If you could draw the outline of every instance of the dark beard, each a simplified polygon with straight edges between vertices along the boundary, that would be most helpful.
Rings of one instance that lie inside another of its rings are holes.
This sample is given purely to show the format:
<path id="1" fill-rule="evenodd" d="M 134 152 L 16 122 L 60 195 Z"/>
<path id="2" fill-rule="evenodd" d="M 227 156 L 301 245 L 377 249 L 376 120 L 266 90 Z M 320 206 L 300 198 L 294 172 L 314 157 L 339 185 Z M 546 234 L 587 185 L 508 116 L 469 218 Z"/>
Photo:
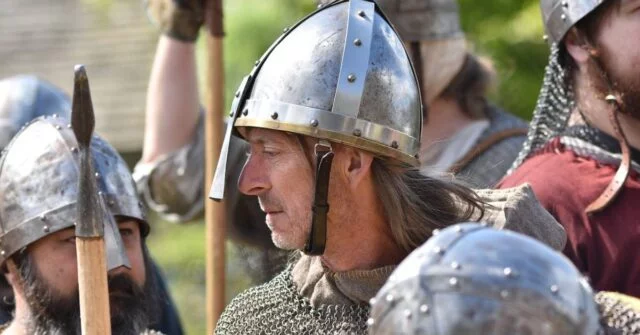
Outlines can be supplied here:
<path id="1" fill-rule="evenodd" d="M 588 66 L 588 71 L 590 80 L 596 91 L 603 95 L 600 98 L 604 99 L 610 93 L 610 89 L 607 84 L 607 80 L 609 81 L 614 94 L 620 98 L 621 102 L 620 108 L 622 113 L 630 115 L 636 119 L 640 119 L 640 73 L 621 73 L 612 66 L 613 62 L 613 58 L 604 47 L 598 47 L 596 55 L 594 57 L 595 62 L 590 62 Z"/>
<path id="2" fill-rule="evenodd" d="M 81 334 L 79 295 L 78 289 L 69 296 L 64 296 L 46 283 L 28 254 L 24 254 L 14 257 L 21 277 L 21 282 L 25 294 L 25 298 L 30 308 L 32 318 L 28 325 L 29 334 L 66 335 Z M 143 286 L 137 285 L 130 276 L 123 274 L 109 276 L 108 281 L 110 296 L 111 325 L 113 334 L 132 335 L 138 335 L 148 327 L 151 322 L 150 317 L 157 314 L 157 284 L 152 273 L 146 246 L 143 250 L 147 278 Z"/>

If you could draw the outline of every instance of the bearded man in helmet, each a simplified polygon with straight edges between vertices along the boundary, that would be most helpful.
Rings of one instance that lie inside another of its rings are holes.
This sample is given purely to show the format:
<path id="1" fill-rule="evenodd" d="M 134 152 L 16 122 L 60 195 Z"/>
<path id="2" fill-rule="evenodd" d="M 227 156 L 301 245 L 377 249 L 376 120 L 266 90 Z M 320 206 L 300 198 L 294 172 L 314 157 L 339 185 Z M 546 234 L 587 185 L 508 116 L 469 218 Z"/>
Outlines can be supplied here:
<path id="1" fill-rule="evenodd" d="M 410 50 L 421 87 L 423 101 L 431 112 L 423 118 L 423 130 L 419 157 L 422 173 L 436 175 L 446 171 L 456 173 L 458 177 L 476 187 L 491 187 L 502 178 L 519 152 L 526 135 L 526 123 L 487 102 L 485 95 L 492 82 L 493 74 L 490 68 L 467 50 L 465 38 L 461 30 L 457 5 L 454 0 L 436 1 L 387 0 L 378 2 L 391 21 L 395 23 L 400 35 Z M 205 23 L 203 10 L 207 0 L 147 0 L 148 12 L 163 33 L 159 41 L 148 89 L 144 154 L 134 173 L 143 198 L 149 206 L 170 221 L 188 221 L 202 214 L 204 203 L 204 187 L 201 182 L 204 177 L 204 125 L 198 101 L 194 43 L 201 25 Z M 244 245 L 256 246 L 262 252 L 249 252 L 252 248 L 239 248 L 253 265 L 249 268 L 256 282 L 263 282 L 279 271 L 284 259 L 271 242 L 269 229 L 263 224 L 265 217 L 254 198 L 231 189 L 225 202 L 229 218 L 226 228 L 232 238 Z M 234 183 L 246 159 L 245 154 L 246 148 L 239 139 L 230 153 L 233 168 L 228 179 Z M 331 1 L 317 1 L 323 6 Z"/>
<path id="2" fill-rule="evenodd" d="M 235 173 L 227 160 L 233 135 L 243 137 L 250 145 L 249 155 L 237 181 L 240 192 L 258 198 L 274 243 L 280 249 L 294 250 L 294 259 L 288 267 L 269 282 L 240 294 L 227 307 L 217 325 L 216 334 L 322 334 L 365 333 L 369 302 L 401 259 L 431 236 L 432 230 L 468 220 L 479 220 L 496 227 L 523 232 L 558 248 L 563 245 L 563 233 L 546 212 L 541 209 L 527 187 L 500 192 L 476 192 L 452 182 L 423 175 L 418 168 L 423 115 L 420 91 L 415 73 L 401 40 L 377 5 L 373 1 L 353 0 L 330 3 L 288 29 L 263 55 L 237 91 L 210 196 L 218 200 L 224 197 L 227 171 Z M 433 251 L 441 255 L 448 250 L 440 248 Z"/>
<path id="3" fill-rule="evenodd" d="M 640 182 L 638 178 L 640 158 L 640 72 L 640 53 L 636 37 L 640 29 L 639 11 L 640 1 L 614 0 L 540 0 L 547 40 L 551 45 L 551 54 L 526 144 L 514 166 L 515 170 L 501 183 L 501 187 L 509 187 L 523 183 L 530 183 L 541 202 L 566 229 L 569 240 L 564 252 L 580 270 L 586 273 L 595 289 L 616 291 L 639 297 L 640 290 L 640 224 L 637 200 L 640 196 Z"/>
<path id="4" fill-rule="evenodd" d="M 69 123 L 71 104 L 69 98 L 63 91 L 49 83 L 34 76 L 28 75 L 20 75 L 0 80 L 0 150 L 6 148 L 13 137 L 21 128 L 26 126 L 33 120 L 39 117 L 55 117 L 56 122 L 65 126 Z M 149 281 L 156 281 L 155 294 L 159 294 L 158 300 L 160 308 L 154 309 L 155 315 L 151 315 L 150 319 L 156 322 L 149 327 L 169 335 L 177 335 L 182 334 L 180 321 L 159 268 L 151 261 L 151 266 L 148 273 Z M 23 311 L 17 312 L 18 305 L 14 288 L 6 280 L 4 275 L 0 279 L 0 292 L 2 299 L 0 303 L 0 324 L 9 323 L 17 315 L 24 316 L 24 302 L 21 307 Z M 30 263 L 25 263 L 24 270 L 30 270 L 31 276 L 26 284 L 39 291 L 32 290 L 29 294 L 39 292 L 46 287 L 42 278 L 36 278 L 34 270 L 35 261 Z M 8 224 L 14 224 L 13 220 L 18 218 L 11 218 L 7 221 L 3 221 L 4 217 L 9 212 L 0 212 L 0 223 L 5 231 Z M 6 192 L 4 188 L 20 185 L 18 180 L 7 181 L 3 179 L 8 184 L 3 184 L 0 194 Z M 71 184 L 65 185 L 58 185 L 62 191 L 72 189 L 75 185 L 70 176 L 65 180 Z M 22 206 L 14 201 L 21 199 L 14 199 L 7 203 L 5 198 L 0 204 L 3 210 L 11 203 Z M 127 169 L 120 159 L 111 159 L 119 164 L 117 168 L 123 171 Z M 46 190 L 49 186 L 45 177 L 41 176 L 39 180 Z M 44 205 L 40 209 L 43 214 L 56 205 L 52 204 L 50 208 Z M 123 178 L 123 185 L 130 183 L 125 174 L 117 178 Z M 30 257 L 26 252 L 17 257 L 25 260 Z M 56 198 L 57 194 L 47 193 L 42 196 Z M 45 307 L 49 310 L 56 310 L 56 305 Z M 9 166 L 16 163 L 8 160 L 4 166 Z M 114 155 L 115 151 L 109 146 L 105 146 Z M 36 174 L 25 172 L 25 176 L 33 176 Z M 31 138 L 37 135 L 30 131 Z M 37 157 L 27 157 L 27 159 L 37 159 Z M 56 192 L 52 187 L 49 192 Z M 48 171 L 44 169 L 38 173 Z M 127 188 L 123 191 L 132 191 Z"/>
<path id="5" fill-rule="evenodd" d="M 12 288 L 15 301 L 15 314 L 13 320 L 2 328 L 2 334 L 80 334 L 80 315 L 74 222 L 77 212 L 79 163 L 78 144 L 67 120 L 54 116 L 37 119 L 29 124 L 12 139 L 0 159 L 0 224 L 2 232 L 0 236 L 0 264 Z M 151 334 L 156 332 L 146 330 L 155 314 L 158 294 L 145 241 L 149 229 L 136 195 L 133 181 L 123 160 L 107 142 L 96 136 L 91 141 L 93 162 L 100 191 L 99 198 L 110 219 L 104 222 L 104 235 L 109 282 L 112 334 Z"/>

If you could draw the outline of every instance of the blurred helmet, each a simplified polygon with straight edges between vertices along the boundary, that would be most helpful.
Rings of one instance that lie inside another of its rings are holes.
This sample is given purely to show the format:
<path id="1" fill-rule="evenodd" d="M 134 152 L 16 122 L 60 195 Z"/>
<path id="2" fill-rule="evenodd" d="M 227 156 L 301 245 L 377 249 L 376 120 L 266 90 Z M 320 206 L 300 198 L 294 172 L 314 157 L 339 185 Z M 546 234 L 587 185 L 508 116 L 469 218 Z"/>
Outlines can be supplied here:
<path id="1" fill-rule="evenodd" d="M 14 135 L 26 124 L 30 121 L 40 116 L 51 115 L 57 115 L 68 120 L 71 110 L 70 100 L 67 95 L 49 83 L 30 75 L 21 75 L 0 80 L 0 150 L 6 146 Z"/>
<path id="2" fill-rule="evenodd" d="M 500 231 L 477 224 L 461 224 L 441 231 L 409 255 L 397 268 L 372 302 L 370 325 L 370 334 L 505 334 L 597 334 L 600 328 L 599 317 L 590 286 L 570 261 L 542 243 L 526 236 L 507 231 Z"/>

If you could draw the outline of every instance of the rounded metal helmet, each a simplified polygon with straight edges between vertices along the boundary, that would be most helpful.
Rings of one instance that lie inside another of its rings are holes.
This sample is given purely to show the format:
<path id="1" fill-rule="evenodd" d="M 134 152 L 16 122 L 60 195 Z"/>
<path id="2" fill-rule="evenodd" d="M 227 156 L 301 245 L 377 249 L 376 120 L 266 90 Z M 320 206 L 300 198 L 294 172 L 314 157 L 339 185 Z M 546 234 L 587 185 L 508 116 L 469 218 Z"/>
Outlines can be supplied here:
<path id="1" fill-rule="evenodd" d="M 58 115 L 68 120 L 71 109 L 70 101 L 67 95 L 49 83 L 34 76 L 30 75 L 20 75 L 0 80 L 0 150 L 6 146 L 19 129 L 32 120 L 40 116 L 49 115 Z"/>
<path id="2" fill-rule="evenodd" d="M 507 231 L 500 231 L 477 224 L 461 224 L 441 231 L 409 255 L 397 268 L 383 287 L 372 301 L 371 317 L 368 322 L 370 334 L 438 334 L 442 335 L 475 334 L 533 335 L 548 334 L 598 334 L 600 329 L 598 312 L 590 286 L 570 261 L 544 244 L 526 236 Z"/>
<path id="3" fill-rule="evenodd" d="M 236 127 L 255 127 L 272 129 L 306 135 L 352 146 L 369 151 L 380 156 L 394 159 L 416 166 L 422 122 L 422 107 L 417 80 L 408 56 L 399 37 L 372 1 L 354 0 L 350 1 L 338 1 L 322 7 L 286 31 L 264 55 L 239 89 L 232 107 L 232 124 Z"/>
<path id="4" fill-rule="evenodd" d="M 542 87 L 538 98 L 529 129 L 528 137 L 523 146 L 509 173 L 519 166 L 533 153 L 544 146 L 549 140 L 565 130 L 575 103 L 574 93 L 568 82 L 569 73 L 561 61 L 561 44 L 567 32 L 586 16 L 598 8 L 605 1 L 601 0 L 540 0 L 540 5 L 545 31 L 545 38 L 550 44 L 550 51 L 549 61 L 545 71 Z"/>
<path id="5" fill-rule="evenodd" d="M 0 232 L 0 266 L 15 253 L 40 239 L 63 229 L 74 227 L 77 212 L 76 205 L 78 195 L 79 165 L 79 152 L 77 142 L 68 121 L 60 117 L 39 117 L 30 123 L 14 136 L 0 158 Z M 91 142 L 94 169 L 105 215 L 104 235 L 107 253 L 107 264 L 109 269 L 129 265 L 116 222 L 115 217 L 123 217 L 133 219 L 139 222 L 142 236 L 147 236 L 149 228 L 135 190 L 135 186 L 127 166 L 115 149 L 100 137 L 94 136 Z"/>

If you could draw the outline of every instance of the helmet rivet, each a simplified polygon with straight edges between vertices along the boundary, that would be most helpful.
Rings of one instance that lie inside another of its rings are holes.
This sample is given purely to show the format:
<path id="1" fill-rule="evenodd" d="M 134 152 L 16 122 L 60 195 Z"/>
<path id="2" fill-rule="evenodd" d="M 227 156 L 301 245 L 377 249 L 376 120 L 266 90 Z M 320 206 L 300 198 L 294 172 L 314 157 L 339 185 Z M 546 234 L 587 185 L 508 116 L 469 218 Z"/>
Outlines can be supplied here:
<path id="1" fill-rule="evenodd" d="M 44 215 L 42 215 L 38 218 L 42 221 L 46 221 L 47 218 L 46 215 L 42 214 Z"/>
<path id="2" fill-rule="evenodd" d="M 460 234 L 463 233 L 463 230 L 461 226 L 457 225 L 456 227 L 455 225 L 455 229 L 454 227 L 456 233 Z"/>
<path id="3" fill-rule="evenodd" d="M 404 315 L 406 319 L 410 319 L 412 316 L 412 312 L 408 309 L 407 308 L 404 312 Z"/>
<path id="4" fill-rule="evenodd" d="M 317 5 L 317 9 L 320 9 L 325 5 L 321 3 Z"/>
<path id="5" fill-rule="evenodd" d="M 361 135 L 361 131 L 360 129 L 356 129 L 353 131 L 353 135 L 357 137 L 360 137 Z"/>
<path id="6" fill-rule="evenodd" d="M 441 256 L 444 255 L 445 252 L 444 249 L 438 246 L 434 248 L 434 253 L 435 253 Z"/>
<path id="7" fill-rule="evenodd" d="M 100 174 L 96 172 L 95 175 L 96 178 L 100 178 Z"/>
<path id="8" fill-rule="evenodd" d="M 278 114 L 277 112 L 273 112 L 271 115 L 271 117 L 274 121 L 275 120 L 278 118 Z"/>
<path id="9" fill-rule="evenodd" d="M 369 318 L 367 321 L 367 325 L 370 327 L 374 325 L 375 323 L 374 319 L 373 318 Z"/>
<path id="10" fill-rule="evenodd" d="M 454 288 L 459 286 L 459 283 L 457 278 L 453 277 L 449 279 L 449 285 Z"/>
<path id="11" fill-rule="evenodd" d="M 239 91 L 235 93 L 235 97 L 238 98 L 240 96 L 240 92 Z"/>
<path id="12" fill-rule="evenodd" d="M 369 304 L 372 306 L 376 304 L 377 301 L 375 297 L 373 298 L 372 298 L 369 300 Z"/>
<path id="13" fill-rule="evenodd" d="M 564 0 L 563 2 L 562 0 L 562 6 L 566 8 L 570 7 L 569 6 L 569 5 L 568 1 Z"/>
<path id="14" fill-rule="evenodd" d="M 511 268 L 508 267 L 504 269 L 503 272 L 506 278 L 511 278 L 515 276 L 515 274 Z"/>
<path id="15" fill-rule="evenodd" d="M 6 253 L 4 250 L 0 250 L 0 255 L 4 256 Z"/>
<path id="16" fill-rule="evenodd" d="M 420 312 L 424 314 L 428 314 L 429 313 L 429 309 L 428 305 L 424 304 L 419 307 Z"/>
<path id="17" fill-rule="evenodd" d="M 549 36 L 545 34 L 546 35 L 542 35 L 544 36 L 542 37 L 545 42 L 548 41 L 549 37 Z"/>
<path id="18" fill-rule="evenodd" d="M 67 124 L 67 128 L 71 129 L 72 127 L 72 125 L 71 124 Z"/>
<path id="19" fill-rule="evenodd" d="M 359 9 L 358 14 L 360 17 L 366 17 L 366 15 L 364 11 L 360 10 Z"/>
<path id="20" fill-rule="evenodd" d="M 394 298 L 392 294 L 388 294 L 385 299 L 386 301 L 390 303 L 394 301 Z"/>
<path id="21" fill-rule="evenodd" d="M 553 285 L 550 287 L 550 291 L 554 294 L 557 294 L 559 290 L 558 286 L 557 285 Z"/>
<path id="22" fill-rule="evenodd" d="M 313 127 L 317 127 L 319 124 L 318 120 L 314 119 L 310 121 L 310 125 Z"/>
<path id="23" fill-rule="evenodd" d="M 58 125 L 55 126 L 56 130 L 61 130 L 62 127 Z"/>
<path id="24" fill-rule="evenodd" d="M 461 266 L 457 261 L 456 263 L 455 261 L 451 263 L 451 267 L 455 270 L 459 270 L 461 267 Z"/>
<path id="25" fill-rule="evenodd" d="M 248 109 L 245 109 L 242 114 L 245 116 L 247 116 L 249 111 Z"/>
<path id="26" fill-rule="evenodd" d="M 503 299 L 507 299 L 509 296 L 509 292 L 506 290 L 502 290 L 500 293 L 501 298 Z"/>
<path id="27" fill-rule="evenodd" d="M 392 141 L 391 146 L 392 148 L 396 149 L 398 148 L 398 144 L 397 141 L 393 140 L 395 141 Z"/>
<path id="28" fill-rule="evenodd" d="M 78 148 L 74 147 L 73 148 L 72 146 L 71 151 L 74 153 L 78 152 Z"/>
<path id="29" fill-rule="evenodd" d="M 285 33 L 289 31 L 289 27 L 285 27 L 283 30 L 283 33 Z"/>
<path id="30" fill-rule="evenodd" d="M 256 60 L 254 64 L 256 66 L 258 66 L 259 65 L 261 61 L 260 60 Z M 239 91 L 238 94 L 239 96 Z"/>
<path id="31" fill-rule="evenodd" d="M 230 112 L 229 117 L 234 117 L 235 113 L 234 112 Z"/>
<path id="32" fill-rule="evenodd" d="M 439 229 L 435 229 L 432 231 L 432 235 L 435 236 L 439 234 L 440 232 L 440 230 Z"/>
<path id="33" fill-rule="evenodd" d="M 348 82 L 352 83 L 355 82 L 356 78 L 357 77 L 353 74 L 349 74 L 347 77 Z"/>
<path id="34" fill-rule="evenodd" d="M 47 233 L 50 231 L 49 227 L 48 226 L 44 226 L 43 229 L 44 232 Z"/>
<path id="35" fill-rule="evenodd" d="M 53 114 L 52 116 L 53 118 L 57 118 L 58 116 L 58 114 Z"/>
<path id="36" fill-rule="evenodd" d="M 100 192 L 99 190 L 98 195 L 102 197 L 103 196 L 103 192 L 101 190 Z"/>
<path id="37" fill-rule="evenodd" d="M 561 20 L 566 21 L 567 17 L 566 14 L 562 14 L 561 16 Z"/>
<path id="38" fill-rule="evenodd" d="M 76 226 L 77 226 L 77 222 L 73 222 L 73 225 Z"/>
<path id="39" fill-rule="evenodd" d="M 362 45 L 362 41 L 360 39 L 356 38 L 353 43 L 354 43 L 355 46 L 360 46 Z"/>
<path id="40" fill-rule="evenodd" d="M 112 207 L 116 204 L 115 203 L 113 200 L 109 200 L 108 204 L 110 204 L 108 205 Z"/>

